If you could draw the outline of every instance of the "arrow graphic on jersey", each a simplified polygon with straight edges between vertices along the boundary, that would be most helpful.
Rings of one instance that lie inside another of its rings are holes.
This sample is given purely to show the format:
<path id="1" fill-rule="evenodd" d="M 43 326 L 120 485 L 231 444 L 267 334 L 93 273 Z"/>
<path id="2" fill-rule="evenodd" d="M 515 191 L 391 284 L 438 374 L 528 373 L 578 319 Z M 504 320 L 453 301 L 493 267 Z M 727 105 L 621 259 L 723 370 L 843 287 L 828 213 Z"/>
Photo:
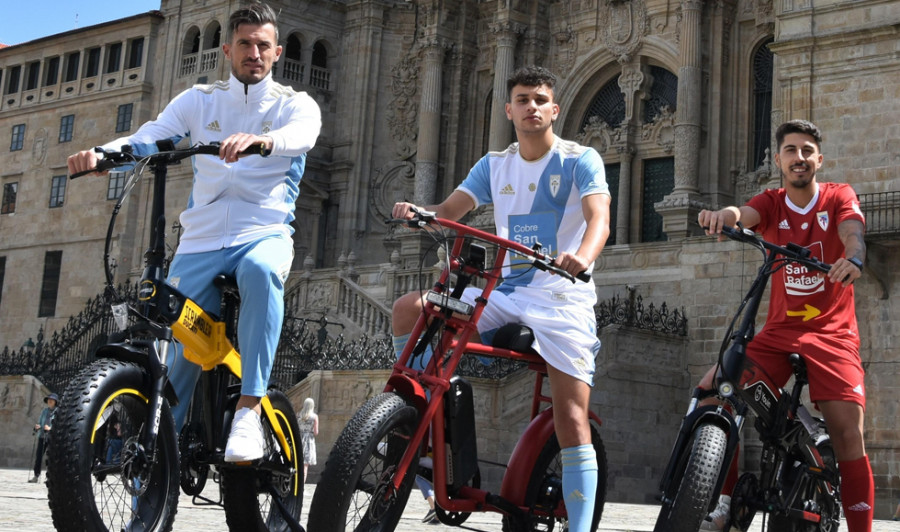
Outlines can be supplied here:
<path id="1" fill-rule="evenodd" d="M 794 310 L 796 311 L 789 310 L 786 312 L 789 317 L 793 317 L 802 316 L 804 321 L 808 321 L 818 316 L 821 312 L 820 310 L 806 303 L 804 310 Z"/>

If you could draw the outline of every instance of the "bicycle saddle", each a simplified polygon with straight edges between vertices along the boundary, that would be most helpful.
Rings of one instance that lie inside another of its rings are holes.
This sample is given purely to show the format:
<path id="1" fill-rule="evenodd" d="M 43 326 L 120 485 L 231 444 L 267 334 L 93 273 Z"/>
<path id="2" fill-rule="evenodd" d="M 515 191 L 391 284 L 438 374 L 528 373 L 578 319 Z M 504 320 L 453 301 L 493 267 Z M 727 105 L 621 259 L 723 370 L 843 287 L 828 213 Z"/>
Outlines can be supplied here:
<path id="1" fill-rule="evenodd" d="M 237 282 L 234 277 L 223 274 L 217 274 L 213 280 L 213 284 L 223 292 L 223 294 L 228 294 L 237 296 L 239 295 Z"/>
<path id="2" fill-rule="evenodd" d="M 500 327 L 495 333 L 491 342 L 492 346 L 530 354 L 538 354 L 532 347 L 534 340 L 534 335 L 532 330 L 528 327 L 522 324 L 516 323 L 510 323 Z"/>

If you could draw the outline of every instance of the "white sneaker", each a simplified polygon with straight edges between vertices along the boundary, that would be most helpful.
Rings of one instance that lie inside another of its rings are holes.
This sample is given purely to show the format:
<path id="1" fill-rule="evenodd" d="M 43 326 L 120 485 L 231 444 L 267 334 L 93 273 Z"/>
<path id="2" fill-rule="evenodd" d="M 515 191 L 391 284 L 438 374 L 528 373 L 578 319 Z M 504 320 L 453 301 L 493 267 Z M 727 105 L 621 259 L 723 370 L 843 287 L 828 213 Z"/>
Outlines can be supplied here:
<path id="1" fill-rule="evenodd" d="M 721 495 L 719 498 L 718 503 L 714 511 L 707 516 L 701 525 L 700 530 L 709 531 L 721 532 L 723 529 L 730 516 L 730 505 L 731 497 L 727 495 Z"/>
<path id="2" fill-rule="evenodd" d="M 260 416 L 250 408 L 242 408 L 235 415 L 229 437 L 227 441 L 224 458 L 226 462 L 240 462 L 256 460 L 264 456 L 264 438 Z"/>

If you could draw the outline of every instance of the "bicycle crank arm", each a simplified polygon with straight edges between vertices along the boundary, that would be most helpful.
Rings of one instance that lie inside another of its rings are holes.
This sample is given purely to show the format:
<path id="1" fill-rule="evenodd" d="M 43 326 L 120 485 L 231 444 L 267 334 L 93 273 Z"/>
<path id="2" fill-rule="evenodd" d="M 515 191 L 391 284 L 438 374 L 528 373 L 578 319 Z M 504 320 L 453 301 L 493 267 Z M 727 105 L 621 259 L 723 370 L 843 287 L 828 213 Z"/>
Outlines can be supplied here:
<path id="1" fill-rule="evenodd" d="M 299 522 L 290 513 L 281 500 L 281 497 L 271 484 L 268 485 L 268 490 L 282 517 L 285 521 L 292 532 L 305 532 L 305 530 Z"/>

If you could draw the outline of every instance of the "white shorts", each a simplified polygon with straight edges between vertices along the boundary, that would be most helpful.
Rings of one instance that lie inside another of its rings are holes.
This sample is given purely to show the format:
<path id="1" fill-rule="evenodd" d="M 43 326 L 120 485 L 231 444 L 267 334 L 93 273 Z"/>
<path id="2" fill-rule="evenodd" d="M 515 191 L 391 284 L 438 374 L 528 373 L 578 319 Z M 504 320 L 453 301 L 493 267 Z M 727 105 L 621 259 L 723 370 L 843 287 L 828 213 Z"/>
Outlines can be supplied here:
<path id="1" fill-rule="evenodd" d="M 528 297 L 518 292 L 506 294 L 494 289 L 476 327 L 484 343 L 489 344 L 494 332 L 500 327 L 509 323 L 520 323 L 532 329 L 535 339 L 533 347 L 549 365 L 592 386 L 595 369 L 595 358 L 601 346 L 596 333 L 596 319 L 592 307 L 570 302 L 562 302 L 558 305 L 546 305 L 544 300 L 537 304 L 534 297 Z M 470 287 L 465 290 L 461 300 L 474 305 L 474 298 L 482 294 L 481 288 Z"/>

